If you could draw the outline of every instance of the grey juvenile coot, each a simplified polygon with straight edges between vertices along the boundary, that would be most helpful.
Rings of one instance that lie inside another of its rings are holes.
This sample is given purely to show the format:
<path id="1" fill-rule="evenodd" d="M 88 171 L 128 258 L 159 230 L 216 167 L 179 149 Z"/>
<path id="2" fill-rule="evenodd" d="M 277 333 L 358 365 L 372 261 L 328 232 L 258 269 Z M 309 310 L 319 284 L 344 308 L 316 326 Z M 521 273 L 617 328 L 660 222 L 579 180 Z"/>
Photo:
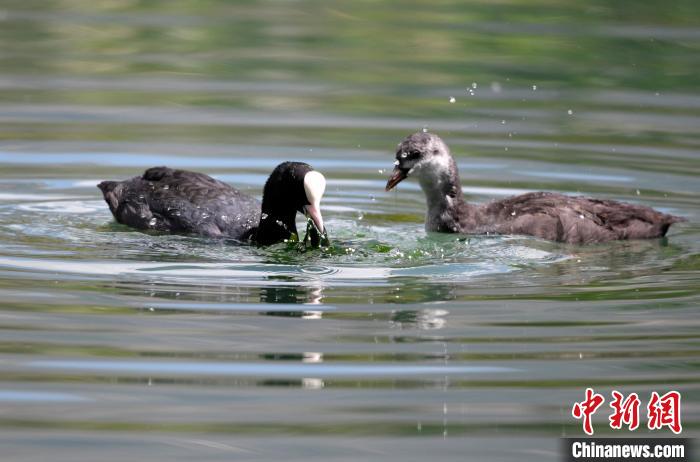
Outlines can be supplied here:
<path id="1" fill-rule="evenodd" d="M 214 237 L 224 237 L 242 241 L 251 241 L 259 245 L 267 245 L 282 241 L 297 232 L 295 220 L 297 211 L 310 217 L 319 231 L 325 233 L 320 207 L 320 202 L 325 190 L 325 178 L 308 164 L 297 162 L 284 162 L 274 169 L 264 187 L 262 204 L 254 198 L 222 182 L 200 173 L 163 167 L 149 168 L 143 175 L 123 181 L 105 181 L 98 184 L 113 215 L 118 222 L 140 229 L 148 229 L 172 233 L 196 234 Z"/>
<path id="2" fill-rule="evenodd" d="M 648 207 L 608 200 L 603 200 L 544 192 L 536 192 L 515 196 L 481 205 L 471 205 L 464 200 L 457 167 L 446 144 L 435 134 L 419 132 L 406 137 L 398 146 L 394 170 L 386 186 L 387 192 L 408 176 L 416 176 L 427 199 L 426 231 L 473 234 L 524 234 L 561 242 L 583 244 L 625 239 L 654 238 L 664 236 L 671 224 L 685 220 L 679 217 L 658 212 Z"/>

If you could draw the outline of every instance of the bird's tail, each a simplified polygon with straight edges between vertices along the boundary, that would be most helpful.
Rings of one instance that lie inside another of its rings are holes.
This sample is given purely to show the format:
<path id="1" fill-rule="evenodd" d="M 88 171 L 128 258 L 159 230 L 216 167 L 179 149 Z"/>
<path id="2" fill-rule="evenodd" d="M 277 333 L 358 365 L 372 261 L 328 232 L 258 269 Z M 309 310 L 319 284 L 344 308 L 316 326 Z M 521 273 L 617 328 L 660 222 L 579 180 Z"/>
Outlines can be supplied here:
<path id="1" fill-rule="evenodd" d="M 660 236 L 665 236 L 669 229 L 671 225 L 675 223 L 685 222 L 689 221 L 684 217 L 666 214 L 662 223 L 660 223 Z"/>
<path id="2" fill-rule="evenodd" d="M 687 222 L 688 220 L 687 218 L 679 216 L 671 215 L 669 215 L 670 218 L 669 223 L 674 223 Z"/>
<path id="3" fill-rule="evenodd" d="M 100 183 L 96 186 L 104 193 L 102 194 L 106 194 L 111 191 L 117 186 L 118 182 L 114 181 L 104 181 Z"/>
<path id="4" fill-rule="evenodd" d="M 116 212 L 118 205 L 119 201 L 117 191 L 117 187 L 120 183 L 116 181 L 103 181 L 96 186 L 102 191 L 104 198 L 113 214 Z"/>

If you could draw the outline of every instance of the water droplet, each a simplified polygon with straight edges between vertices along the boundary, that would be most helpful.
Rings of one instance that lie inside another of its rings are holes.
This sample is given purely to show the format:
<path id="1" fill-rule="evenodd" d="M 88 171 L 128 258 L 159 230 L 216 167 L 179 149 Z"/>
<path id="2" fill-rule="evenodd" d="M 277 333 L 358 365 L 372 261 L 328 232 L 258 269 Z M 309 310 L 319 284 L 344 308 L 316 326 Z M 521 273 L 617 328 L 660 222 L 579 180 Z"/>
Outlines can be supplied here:
<path id="1" fill-rule="evenodd" d="M 426 133 L 428 132 L 428 128 L 427 127 L 423 127 L 422 131 L 424 132 L 422 133 Z"/>
<path id="2" fill-rule="evenodd" d="M 472 88 L 475 89 L 477 88 L 477 83 L 475 82 L 474 81 L 471 85 Z"/>
<path id="3" fill-rule="evenodd" d="M 500 83 L 495 81 L 493 82 L 492 82 L 490 87 L 492 92 L 495 93 L 499 93 L 502 91 L 502 87 Z"/>
<path id="4" fill-rule="evenodd" d="M 638 197 L 641 193 L 639 189 L 636 190 L 636 194 Z"/>
<path id="5" fill-rule="evenodd" d="M 516 214 L 515 210 L 514 212 L 513 210 L 511 213 L 512 216 L 515 216 Z"/>
<path id="6" fill-rule="evenodd" d="M 585 218 L 583 214 L 580 214 L 579 217 L 580 219 L 584 219 Z"/>
<path id="7" fill-rule="evenodd" d="M 268 218 L 268 214 L 264 213 L 262 213 L 261 218 L 261 220 L 264 220 Z M 240 220 L 240 215 L 237 215 L 236 218 L 236 220 Z"/>
<path id="8" fill-rule="evenodd" d="M 573 110 L 571 109 L 570 108 L 567 112 L 568 115 L 573 115 Z"/>
<path id="9" fill-rule="evenodd" d="M 510 149 L 507 147 L 505 147 L 504 150 L 507 151 Z"/>
<path id="10" fill-rule="evenodd" d="M 371 195 L 370 198 L 371 201 L 374 202 L 376 201 L 376 197 L 373 195 Z"/>
<path id="11" fill-rule="evenodd" d="M 364 213 L 362 212 L 358 212 L 357 218 L 361 221 L 364 217 Z"/>
<path id="12" fill-rule="evenodd" d="M 501 124 L 505 125 L 506 124 L 506 120 L 502 120 L 501 123 Z"/>
<path id="13" fill-rule="evenodd" d="M 143 195 L 139 195 L 138 197 L 139 199 L 143 199 L 146 197 Z"/>
<path id="14" fill-rule="evenodd" d="M 168 186 L 167 184 L 163 186 L 164 191 L 165 190 L 169 190 L 169 184 Z"/>
<path id="15" fill-rule="evenodd" d="M 151 226 L 155 226 L 157 222 L 156 218 L 152 218 L 149 222 L 150 227 Z"/>
<path id="16" fill-rule="evenodd" d="M 450 97 L 449 100 L 450 103 L 454 103 L 456 102 L 456 98 L 452 97 Z"/>
<path id="17" fill-rule="evenodd" d="M 385 169 L 378 169 L 378 173 L 380 174 L 384 174 L 385 173 Z"/>
<path id="18" fill-rule="evenodd" d="M 537 90 L 537 85 L 532 85 L 532 90 L 535 91 Z"/>
<path id="19" fill-rule="evenodd" d="M 225 221 L 226 220 L 228 219 L 228 216 L 226 215 L 221 215 L 221 219 Z"/>

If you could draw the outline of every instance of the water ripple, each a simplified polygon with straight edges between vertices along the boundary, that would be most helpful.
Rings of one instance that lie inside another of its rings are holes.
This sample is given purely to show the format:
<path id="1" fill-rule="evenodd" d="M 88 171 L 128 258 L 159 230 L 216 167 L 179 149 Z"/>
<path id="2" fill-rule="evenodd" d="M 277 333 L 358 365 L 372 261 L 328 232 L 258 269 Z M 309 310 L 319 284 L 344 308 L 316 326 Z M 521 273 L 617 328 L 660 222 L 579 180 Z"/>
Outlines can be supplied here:
<path id="1" fill-rule="evenodd" d="M 276 377 L 378 377 L 405 376 L 433 376 L 504 373 L 518 373 L 518 368 L 488 366 L 465 366 L 425 365 L 421 364 L 411 365 L 379 364 L 374 365 L 334 364 L 314 364 L 310 363 L 290 364 L 246 363 L 195 363 L 175 362 L 171 363 L 152 361 L 142 363 L 126 361 L 91 361 L 47 360 L 26 362 L 26 367 L 30 368 L 119 373 L 160 375 L 165 374 L 177 374 L 215 376 L 253 376 Z"/>

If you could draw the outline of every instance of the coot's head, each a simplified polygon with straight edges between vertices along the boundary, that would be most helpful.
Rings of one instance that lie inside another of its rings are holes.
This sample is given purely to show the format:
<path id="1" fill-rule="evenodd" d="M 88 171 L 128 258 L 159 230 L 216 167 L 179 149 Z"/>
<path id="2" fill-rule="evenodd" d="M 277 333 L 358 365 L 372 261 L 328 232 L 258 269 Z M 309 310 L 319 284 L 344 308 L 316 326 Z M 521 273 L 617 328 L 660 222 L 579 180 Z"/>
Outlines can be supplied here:
<path id="1" fill-rule="evenodd" d="M 326 232 L 320 209 L 320 203 L 325 191 L 326 181 L 323 175 L 306 163 L 298 162 L 283 162 L 273 170 L 264 187 L 261 220 L 258 232 L 257 241 L 261 244 L 267 244 L 280 241 L 289 238 L 290 234 L 296 233 L 295 217 L 297 212 L 302 213 L 311 219 L 320 234 Z"/>
<path id="2" fill-rule="evenodd" d="M 405 138 L 398 146 L 396 153 L 395 167 L 386 185 L 387 192 L 409 176 L 428 177 L 435 177 L 454 168 L 449 149 L 439 136 L 425 132 L 417 132 Z"/>

